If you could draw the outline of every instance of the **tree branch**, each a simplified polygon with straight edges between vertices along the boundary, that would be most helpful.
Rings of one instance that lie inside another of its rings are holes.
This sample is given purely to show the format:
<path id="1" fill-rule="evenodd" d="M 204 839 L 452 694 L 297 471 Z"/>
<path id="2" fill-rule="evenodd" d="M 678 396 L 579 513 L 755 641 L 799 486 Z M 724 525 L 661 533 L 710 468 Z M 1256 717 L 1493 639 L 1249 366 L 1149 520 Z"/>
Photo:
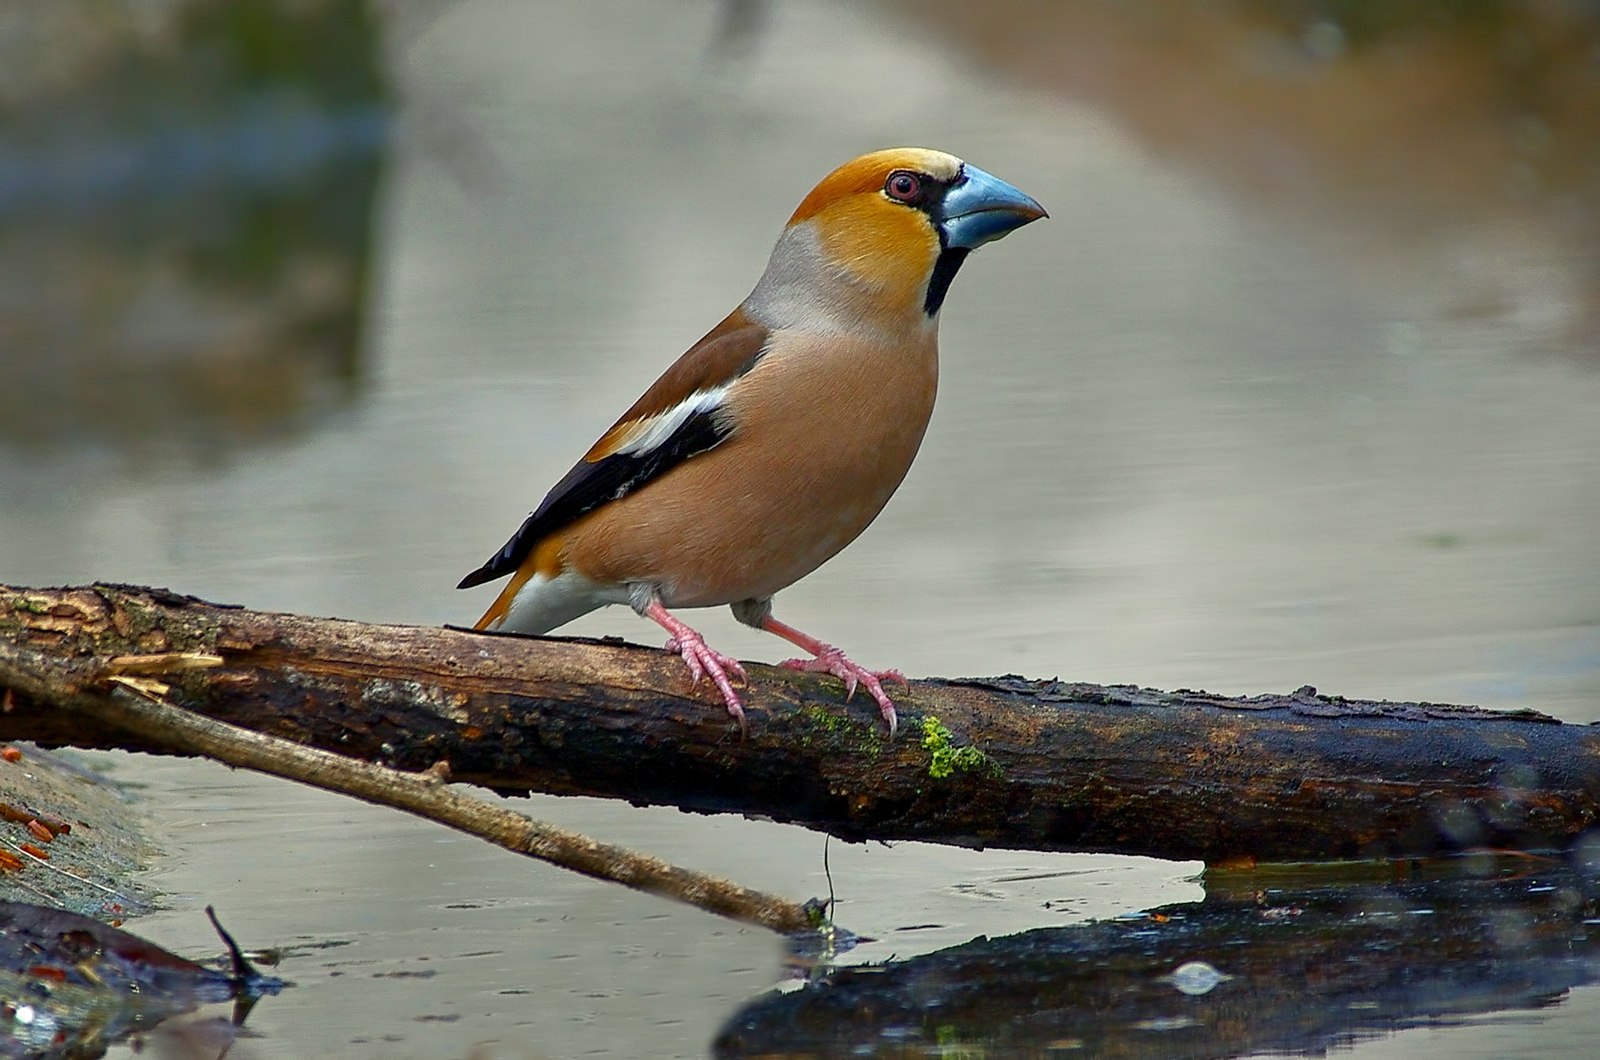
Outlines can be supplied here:
<path id="1" fill-rule="evenodd" d="M 752 665 L 746 740 L 705 690 L 689 685 L 677 660 L 655 650 L 579 640 L 505 637 L 247 611 L 135 586 L 0 590 L 0 649 L 33 651 L 51 659 L 49 688 L 0 678 L 16 692 L 11 712 L 0 714 L 0 739 L 172 751 L 161 738 L 65 715 L 50 706 L 60 694 L 91 692 L 108 676 L 152 680 L 122 657 L 172 653 L 219 657 L 223 664 L 160 673 L 166 700 L 184 709 L 272 736 L 413 772 L 447 760 L 455 778 L 496 789 L 604 796 L 707 812 L 737 812 L 799 823 L 852 840 L 910 838 L 961 845 L 1139 853 L 1171 858 L 1288 860 L 1433 855 L 1477 847 L 1547 849 L 1564 847 L 1600 820 L 1600 732 L 1528 712 L 1502 713 L 1439 705 L 1357 702 L 1300 692 L 1243 699 L 1011 678 L 918 681 L 900 698 L 902 735 L 890 743 L 870 704 L 842 704 L 838 681 Z"/>

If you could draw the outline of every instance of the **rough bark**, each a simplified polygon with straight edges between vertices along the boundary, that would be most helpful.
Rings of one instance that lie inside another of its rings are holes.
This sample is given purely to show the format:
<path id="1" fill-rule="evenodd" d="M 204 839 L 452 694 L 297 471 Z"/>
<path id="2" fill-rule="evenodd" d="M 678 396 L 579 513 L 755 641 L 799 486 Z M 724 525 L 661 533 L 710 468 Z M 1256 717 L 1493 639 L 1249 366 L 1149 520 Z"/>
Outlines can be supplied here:
<path id="1" fill-rule="evenodd" d="M 45 590 L 0 588 L 0 685 L 11 685 L 0 737 L 85 747 L 168 748 L 109 726 L 91 725 L 6 676 L 29 660 L 49 659 L 61 695 L 110 694 L 108 678 L 138 673 L 141 656 L 180 652 L 219 656 L 223 665 L 160 675 L 167 701 L 214 719 L 413 772 L 447 760 L 455 778 L 500 790 L 600 796 L 703 812 L 736 812 L 798 823 L 849 839 L 912 839 L 975 846 L 1136 853 L 1209 862 L 1435 855 L 1476 847 L 1555 849 L 1569 845 L 1600 817 L 1600 730 L 1535 715 L 1426 704 L 1356 702 L 1299 692 L 1246 698 L 1003 678 L 917 681 L 900 697 L 901 735 L 891 743 L 870 702 L 843 703 L 838 681 L 752 665 L 746 739 L 704 686 L 690 686 L 675 656 L 618 643 L 506 637 L 248 611 L 144 587 L 100 586 Z"/>

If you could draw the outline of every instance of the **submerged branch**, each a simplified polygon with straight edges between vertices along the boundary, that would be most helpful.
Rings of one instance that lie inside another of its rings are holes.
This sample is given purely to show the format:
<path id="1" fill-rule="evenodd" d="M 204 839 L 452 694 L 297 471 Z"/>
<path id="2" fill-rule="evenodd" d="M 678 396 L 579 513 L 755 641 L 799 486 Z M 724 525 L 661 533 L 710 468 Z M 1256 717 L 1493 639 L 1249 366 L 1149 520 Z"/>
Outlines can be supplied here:
<path id="1" fill-rule="evenodd" d="M 414 773 L 446 761 L 454 778 L 503 791 L 591 795 L 704 812 L 736 812 L 802 824 L 851 840 L 907 838 L 974 846 L 1137 853 L 1179 859 L 1274 861 L 1439 854 L 1476 847 L 1563 848 L 1600 820 L 1600 731 L 1527 712 L 1503 713 L 1437 705 L 1357 702 L 1300 692 L 1244 698 L 1008 678 L 916 681 L 899 700 L 902 735 L 891 743 L 869 703 L 844 704 L 837 681 L 752 664 L 746 740 L 704 688 L 689 685 L 679 661 L 656 650 L 582 640 L 496 637 L 445 629 L 385 626 L 223 607 L 160 590 L 103 586 L 45 590 L 0 588 L 0 682 L 16 694 L 0 721 L 0 739 L 186 753 L 168 738 L 57 709 L 69 696 L 109 697 L 113 676 L 131 691 L 259 733 Z M 30 652 L 50 662 L 41 682 L 18 681 L 5 660 Z M 128 659 L 160 654 L 183 658 L 175 670 Z"/>

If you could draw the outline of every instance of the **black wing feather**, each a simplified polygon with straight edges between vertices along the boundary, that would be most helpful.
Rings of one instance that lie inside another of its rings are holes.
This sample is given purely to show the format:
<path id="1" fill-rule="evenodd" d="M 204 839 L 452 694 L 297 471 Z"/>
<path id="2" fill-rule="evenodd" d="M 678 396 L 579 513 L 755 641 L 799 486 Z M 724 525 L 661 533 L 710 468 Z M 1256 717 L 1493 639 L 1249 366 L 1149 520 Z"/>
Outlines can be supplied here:
<path id="1" fill-rule="evenodd" d="M 689 417 L 663 443 L 646 452 L 614 454 L 595 462 L 581 461 L 563 477 L 499 552 L 461 580 L 457 588 L 470 588 L 516 571 L 542 539 L 605 503 L 617 500 L 678 464 L 720 444 L 733 432 L 734 424 L 723 408 L 715 407 Z"/>

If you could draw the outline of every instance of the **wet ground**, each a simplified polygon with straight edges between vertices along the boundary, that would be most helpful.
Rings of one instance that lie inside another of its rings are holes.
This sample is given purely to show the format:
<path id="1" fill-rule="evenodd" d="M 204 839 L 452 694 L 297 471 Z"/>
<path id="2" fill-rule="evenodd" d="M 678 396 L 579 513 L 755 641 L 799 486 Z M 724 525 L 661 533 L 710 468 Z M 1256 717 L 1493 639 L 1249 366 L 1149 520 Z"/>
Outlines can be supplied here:
<path id="1" fill-rule="evenodd" d="M 745 294 L 793 204 L 834 164 L 874 146 L 916 142 L 952 150 L 1034 194 L 1053 216 L 978 254 L 958 279 L 943 314 L 941 402 L 917 465 L 889 509 L 855 546 L 779 599 L 783 616 L 875 665 L 944 676 L 1003 672 L 1251 694 L 1311 684 L 1331 694 L 1531 707 L 1584 723 L 1600 715 L 1599 155 L 1578 98 L 1591 99 L 1593 26 L 1429 15 L 1392 25 L 1264 21 L 1253 4 L 1168 24 L 1092 4 L 965 25 L 958 5 L 617 3 L 391 8 L 373 24 L 338 3 L 309 37 L 350 53 L 300 70 L 304 47 L 240 49 L 250 73 L 230 90 L 104 90 L 118 48 L 134 39 L 154 70 L 228 51 L 238 27 L 191 27 L 188 41 L 154 15 L 95 27 L 36 21 L 27 30 L 79 46 L 53 52 L 8 38 L 0 96 L 13 129 L 0 184 L 0 579 L 15 584 L 139 581 L 257 607 L 394 622 L 469 623 L 490 595 L 452 590 L 662 367 Z M 244 946 L 281 945 L 291 991 L 260 1006 L 234 1056 L 699 1056 L 734 1010 L 785 976 L 778 943 L 699 914 L 560 874 L 396 815 L 204 764 L 101 755 L 153 808 L 166 907 L 137 930 L 189 958 L 217 950 L 200 908 L 213 903 Z M 1201 898 L 1196 865 L 1119 858 L 831 845 L 840 920 L 881 940 L 851 956 L 865 962 Z M 822 838 L 795 828 L 576 800 L 533 799 L 517 806 L 603 838 L 797 897 L 826 892 Z M 1600 994 L 1581 986 L 1554 1005 L 1414 1029 L 1357 1046 L 1361 1057 L 1561 1055 L 1600 1030 Z M 780 645 L 709 612 L 701 626 L 724 652 L 776 660 Z M 645 623 L 618 609 L 575 622 L 571 631 L 653 639 Z M 232 129 L 229 149 L 210 156 L 155 119 L 184 130 Z M 42 97 L 89 121 L 28 123 Z M 104 168 L 131 175 L 109 189 L 59 178 Z M 154 141 L 161 151 L 84 150 Z M 63 149 L 44 129 L 83 135 Z"/>

